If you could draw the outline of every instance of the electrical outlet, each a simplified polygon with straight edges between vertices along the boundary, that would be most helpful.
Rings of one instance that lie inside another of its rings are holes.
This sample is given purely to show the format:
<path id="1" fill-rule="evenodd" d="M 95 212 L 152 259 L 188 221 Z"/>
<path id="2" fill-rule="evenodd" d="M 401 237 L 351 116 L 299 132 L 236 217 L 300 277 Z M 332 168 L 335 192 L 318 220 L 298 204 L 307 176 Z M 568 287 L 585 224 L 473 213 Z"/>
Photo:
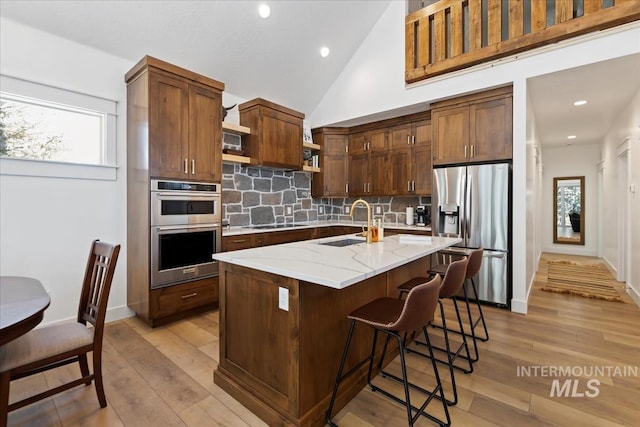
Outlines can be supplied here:
<path id="1" fill-rule="evenodd" d="M 288 289 L 283 287 L 279 287 L 279 298 L 278 305 L 279 309 L 286 311 L 289 311 L 289 293 Z"/>
<path id="2" fill-rule="evenodd" d="M 288 216 L 293 215 L 293 210 L 292 206 L 289 205 L 285 207 L 285 216 L 286 214 Z"/>
<path id="3" fill-rule="evenodd" d="M 319 207 L 318 205 L 318 214 L 324 214 L 324 207 L 320 205 Z"/>
<path id="4" fill-rule="evenodd" d="M 382 207 L 380 206 L 375 206 L 374 211 L 375 211 L 375 215 L 381 215 L 382 213 Z"/>
<path id="5" fill-rule="evenodd" d="M 344 213 L 346 214 L 350 214 L 350 206 L 344 206 Z"/>

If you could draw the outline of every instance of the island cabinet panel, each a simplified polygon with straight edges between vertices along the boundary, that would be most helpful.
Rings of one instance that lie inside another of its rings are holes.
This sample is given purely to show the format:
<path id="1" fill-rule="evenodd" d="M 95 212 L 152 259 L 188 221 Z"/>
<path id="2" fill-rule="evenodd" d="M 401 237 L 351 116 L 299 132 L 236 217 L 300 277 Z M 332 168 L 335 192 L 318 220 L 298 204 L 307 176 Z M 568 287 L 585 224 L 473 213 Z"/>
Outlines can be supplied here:
<path id="1" fill-rule="evenodd" d="M 301 353 L 299 370 L 300 376 L 300 412 L 304 414 L 309 412 L 309 420 L 316 418 L 316 425 L 322 425 L 322 416 L 327 409 L 348 331 L 350 322 L 346 317 L 350 312 L 378 297 L 387 296 L 387 275 L 378 275 L 344 289 L 339 290 L 304 282 L 300 282 L 300 326 L 299 337 Z M 358 325 L 353 338 L 345 368 L 345 372 L 367 358 L 370 352 L 373 334 L 372 329 Z M 350 393 L 342 394 L 337 405 L 343 406 L 361 390 L 361 386 L 356 386 L 366 373 L 367 368 L 366 363 L 359 373 L 347 379 L 341 386 L 345 390 L 352 389 Z M 382 344 L 377 351 L 382 352 Z M 380 345 L 385 341 L 380 339 Z"/>
<path id="2" fill-rule="evenodd" d="M 337 289 L 222 262 L 220 268 L 220 363 L 214 373 L 214 382 L 271 426 L 293 425 L 319 427 L 325 425 L 325 416 L 350 323 L 346 316 L 352 311 L 376 298 L 386 296 L 397 297 L 397 285 L 415 276 L 423 275 L 429 268 L 429 257 L 427 256 L 341 289 Z M 336 413 L 365 387 L 368 366 L 364 364 L 340 385 L 335 406 Z M 345 369 L 351 368 L 368 355 L 371 347 L 372 331 L 360 325 L 356 328 Z M 388 364 L 398 353 L 397 345 L 391 342 L 386 360 Z M 288 308 L 281 308 L 279 298 L 281 291 L 287 294 Z M 379 340 L 376 352 L 380 356 L 384 340 Z"/>

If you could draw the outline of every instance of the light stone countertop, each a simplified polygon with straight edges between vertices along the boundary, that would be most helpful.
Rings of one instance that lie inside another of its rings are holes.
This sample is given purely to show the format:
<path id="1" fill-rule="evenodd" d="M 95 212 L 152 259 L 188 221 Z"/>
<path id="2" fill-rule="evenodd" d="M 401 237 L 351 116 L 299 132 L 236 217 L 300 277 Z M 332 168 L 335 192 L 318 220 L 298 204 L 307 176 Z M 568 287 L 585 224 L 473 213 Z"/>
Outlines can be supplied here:
<path id="1" fill-rule="evenodd" d="M 401 242 L 401 234 L 385 237 L 382 242 L 367 244 L 362 237 L 358 237 L 354 234 L 345 235 L 227 252 L 217 253 L 213 257 L 220 261 L 338 289 L 341 289 L 428 255 L 460 242 L 458 238 L 435 237 L 427 236 L 421 237 L 411 236 L 414 240 L 410 243 Z M 319 244 L 325 242 L 342 240 L 346 238 L 359 239 L 362 243 L 341 247 L 337 247 Z"/>
<path id="2" fill-rule="evenodd" d="M 347 221 L 327 220 L 325 221 L 313 221 L 302 223 L 298 223 L 291 227 L 275 228 L 251 228 L 251 226 L 236 226 L 224 228 L 222 230 L 222 236 L 231 236 L 269 232 L 288 231 L 307 228 L 312 228 L 332 226 L 350 226 L 359 227 L 366 226 L 366 221 Z M 385 229 L 404 230 L 410 230 L 427 232 L 431 232 L 431 226 L 422 226 L 398 224 L 394 223 L 384 224 L 383 225 Z"/>

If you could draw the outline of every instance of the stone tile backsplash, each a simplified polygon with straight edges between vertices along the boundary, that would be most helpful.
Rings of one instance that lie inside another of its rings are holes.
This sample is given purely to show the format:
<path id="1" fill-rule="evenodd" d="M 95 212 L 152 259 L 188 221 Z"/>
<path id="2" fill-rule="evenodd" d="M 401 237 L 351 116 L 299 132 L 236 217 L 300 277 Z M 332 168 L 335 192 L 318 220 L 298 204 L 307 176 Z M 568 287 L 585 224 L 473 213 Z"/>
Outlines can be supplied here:
<path id="1" fill-rule="evenodd" d="M 222 189 L 223 217 L 232 226 L 265 225 L 323 220 L 352 220 L 347 211 L 357 198 L 311 198 L 311 173 L 224 163 Z M 405 210 L 408 205 L 431 205 L 431 196 L 411 196 L 409 197 L 364 197 L 371 206 L 373 217 L 377 218 L 384 217 L 384 224 L 405 224 Z M 223 133 L 223 148 L 241 148 L 241 139 L 236 135 Z M 354 220 L 366 220 L 366 209 L 360 205 L 354 211 Z M 376 215 L 376 206 L 383 213 Z"/>
<path id="2" fill-rule="evenodd" d="M 222 200 L 223 204 L 223 217 L 233 226 L 265 225 L 323 220 L 351 220 L 347 210 L 357 198 L 311 198 L 311 174 L 307 172 L 294 172 L 234 164 L 223 164 Z M 405 208 L 409 205 L 430 204 L 430 196 L 414 197 L 367 197 L 363 198 L 371 205 L 373 217 L 377 218 L 384 217 L 384 223 L 405 224 Z M 354 220 L 366 220 L 366 208 L 359 206 L 354 211 Z M 377 206 L 382 214 L 375 215 Z"/>

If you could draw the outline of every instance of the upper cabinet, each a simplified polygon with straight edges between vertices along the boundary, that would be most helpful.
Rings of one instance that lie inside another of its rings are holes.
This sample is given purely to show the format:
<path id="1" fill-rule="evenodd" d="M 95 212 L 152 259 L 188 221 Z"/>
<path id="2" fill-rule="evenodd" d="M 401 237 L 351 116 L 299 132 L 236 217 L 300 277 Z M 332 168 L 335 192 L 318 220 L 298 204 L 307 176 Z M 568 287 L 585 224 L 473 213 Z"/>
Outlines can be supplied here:
<path id="1" fill-rule="evenodd" d="M 433 139 L 432 143 L 433 155 L 433 165 L 442 165 L 472 162 L 481 162 L 512 159 L 512 91 L 511 86 L 442 102 L 434 104 L 432 111 Z"/>
<path id="2" fill-rule="evenodd" d="M 431 154 L 432 132 L 430 120 L 419 120 L 414 117 L 415 121 L 394 126 L 389 129 L 390 138 L 389 167 L 391 174 L 389 195 L 426 195 L 431 194 Z"/>
<path id="3" fill-rule="evenodd" d="M 239 105 L 240 124 L 251 129 L 251 134 L 242 139 L 243 149 L 247 156 L 251 157 L 251 162 L 255 164 L 288 169 L 301 170 L 303 157 L 302 150 L 303 122 L 304 114 L 262 99 L 258 98 Z"/>
<path id="4" fill-rule="evenodd" d="M 388 128 L 384 125 L 372 128 L 370 124 L 353 128 L 349 135 L 349 152 L 350 156 L 349 177 L 349 196 L 363 196 L 386 195 L 388 188 Z"/>
<path id="5" fill-rule="evenodd" d="M 312 197 L 348 197 L 349 170 L 348 129 L 344 128 L 321 128 L 313 130 L 313 139 L 320 145 L 319 169 L 319 173 L 314 173 L 312 183 Z"/>
<path id="6" fill-rule="evenodd" d="M 125 79 L 128 85 L 128 120 L 132 122 L 128 128 L 137 130 L 128 135 L 129 149 L 147 151 L 148 155 L 148 164 L 138 164 L 137 169 L 148 169 L 150 177 L 173 179 L 221 182 L 221 100 L 224 84 L 157 59 L 147 56 L 126 74 Z M 144 127 L 148 127 L 148 132 L 139 132 Z M 147 158 L 143 155 L 135 157 L 140 160 Z"/>

